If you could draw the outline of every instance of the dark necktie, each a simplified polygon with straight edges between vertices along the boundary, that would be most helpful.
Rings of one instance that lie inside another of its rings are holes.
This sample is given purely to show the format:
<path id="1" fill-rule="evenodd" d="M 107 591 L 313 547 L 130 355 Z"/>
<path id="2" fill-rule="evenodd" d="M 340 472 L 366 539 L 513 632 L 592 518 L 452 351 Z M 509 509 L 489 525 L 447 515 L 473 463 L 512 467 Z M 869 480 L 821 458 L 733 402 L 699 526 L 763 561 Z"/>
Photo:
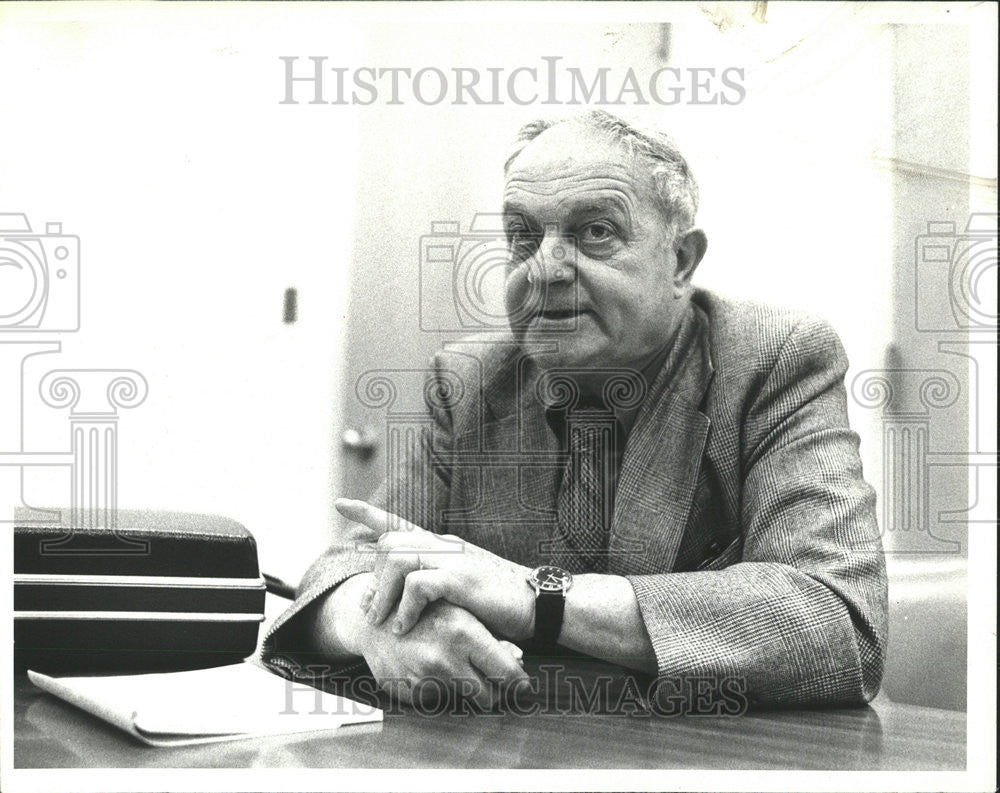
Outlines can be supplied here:
<path id="1" fill-rule="evenodd" d="M 571 416 L 567 422 L 568 459 L 557 501 L 557 527 L 552 546 L 552 563 L 576 572 L 602 572 L 606 570 L 610 528 L 613 514 L 618 434 L 615 417 L 608 411 L 582 411 Z"/>

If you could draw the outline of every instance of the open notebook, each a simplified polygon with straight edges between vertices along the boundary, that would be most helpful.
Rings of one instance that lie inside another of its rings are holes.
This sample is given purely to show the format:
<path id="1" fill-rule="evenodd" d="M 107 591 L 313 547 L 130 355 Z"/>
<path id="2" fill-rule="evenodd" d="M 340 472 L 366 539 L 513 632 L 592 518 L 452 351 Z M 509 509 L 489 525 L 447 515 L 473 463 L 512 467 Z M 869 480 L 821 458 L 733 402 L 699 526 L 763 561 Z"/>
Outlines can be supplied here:
<path id="1" fill-rule="evenodd" d="M 258 666 L 245 662 L 209 669 L 169 673 L 83 677 L 52 677 L 29 670 L 27 675 L 36 686 L 101 718 L 152 746 L 180 746 L 261 736 L 334 729 L 346 725 L 381 721 L 383 715 L 380 709 L 331 694 L 310 690 L 298 683 L 294 685 Z"/>

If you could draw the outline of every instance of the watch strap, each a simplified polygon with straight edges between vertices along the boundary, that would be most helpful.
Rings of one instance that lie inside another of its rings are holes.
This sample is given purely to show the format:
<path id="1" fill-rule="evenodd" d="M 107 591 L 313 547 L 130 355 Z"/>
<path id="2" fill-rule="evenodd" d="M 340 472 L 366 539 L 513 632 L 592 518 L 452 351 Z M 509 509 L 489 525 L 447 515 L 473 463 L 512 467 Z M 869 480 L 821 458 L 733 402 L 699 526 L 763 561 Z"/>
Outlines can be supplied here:
<path id="1" fill-rule="evenodd" d="M 546 591 L 542 590 L 537 593 L 535 604 L 535 626 L 534 637 L 536 642 L 540 647 L 551 648 L 556 646 L 562 625 L 565 606 L 565 591 Z"/>

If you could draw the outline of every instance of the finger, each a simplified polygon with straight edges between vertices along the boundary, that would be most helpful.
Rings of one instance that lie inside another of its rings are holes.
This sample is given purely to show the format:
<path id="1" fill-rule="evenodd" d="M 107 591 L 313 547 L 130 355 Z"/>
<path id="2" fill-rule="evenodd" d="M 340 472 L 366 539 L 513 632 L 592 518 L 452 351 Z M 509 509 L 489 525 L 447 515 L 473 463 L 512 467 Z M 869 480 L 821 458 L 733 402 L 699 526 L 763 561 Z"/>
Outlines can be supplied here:
<path id="1" fill-rule="evenodd" d="M 361 599 L 361 608 L 365 613 L 369 610 L 375 594 L 377 593 L 379 582 L 383 573 L 384 566 L 387 558 L 387 554 L 379 549 L 377 545 L 372 547 L 373 558 L 371 574 L 368 587 Z"/>
<path id="2" fill-rule="evenodd" d="M 472 666 L 468 666 L 463 675 L 455 679 L 454 686 L 457 690 L 458 695 L 472 700 L 484 711 L 488 712 L 496 705 L 504 700 L 507 691 L 514 685 L 527 684 L 527 680 L 511 682 L 502 678 L 486 676 Z"/>
<path id="3" fill-rule="evenodd" d="M 337 499 L 335 503 L 339 512 L 350 521 L 336 527 L 336 534 L 344 545 L 348 546 L 352 545 L 359 550 L 371 550 L 371 545 L 377 541 L 382 532 L 372 528 L 354 519 L 354 513 L 347 514 L 340 506 L 353 503 L 346 499 Z"/>
<path id="4" fill-rule="evenodd" d="M 411 571 L 405 578 L 404 584 L 392 630 L 398 635 L 404 635 L 416 624 L 427 605 L 435 600 L 447 598 L 453 578 L 447 572 L 431 569 Z"/>
<path id="5" fill-rule="evenodd" d="M 381 624 L 395 605 L 401 590 L 401 581 L 395 584 L 391 584 L 393 577 L 402 579 L 409 571 L 420 567 L 420 560 L 415 551 L 406 546 L 406 541 L 413 534 L 402 532 L 387 532 L 380 537 L 375 545 L 369 547 L 374 554 L 374 559 L 370 586 L 361 599 L 361 610 L 367 613 L 372 624 Z M 371 605 L 378 600 L 374 612 Z"/>
<path id="6" fill-rule="evenodd" d="M 515 644 L 506 640 L 499 640 L 499 644 L 523 667 L 523 656 L 524 654 L 522 648 Z"/>
<path id="7" fill-rule="evenodd" d="M 365 549 L 373 553 L 372 572 L 369 586 L 361 598 L 360 605 L 362 611 L 368 613 L 376 595 L 379 591 L 381 582 L 385 579 L 387 566 L 393 558 L 398 558 L 398 554 L 391 539 L 394 535 L 390 533 L 381 536 L 375 545 L 367 545 Z M 372 619 L 376 618 L 372 615 Z"/>
<path id="8" fill-rule="evenodd" d="M 400 517 L 360 500 L 348 499 L 337 499 L 334 504 L 340 514 L 352 521 L 362 524 L 380 535 L 390 531 L 409 531 L 418 528 Z"/>
<path id="9" fill-rule="evenodd" d="M 487 634 L 487 638 L 473 646 L 468 658 L 475 668 L 488 678 L 501 681 L 509 685 L 520 685 L 520 681 L 528 681 L 528 675 L 513 656 L 510 651 L 497 640 Z"/>
<path id="10" fill-rule="evenodd" d="M 371 549 L 375 556 L 372 566 L 371 585 L 363 598 L 362 611 L 368 610 L 375 596 L 391 576 L 404 576 L 410 571 L 420 567 L 420 556 L 413 558 L 415 552 L 405 547 L 403 542 L 409 535 L 398 532 L 386 532 Z M 382 602 L 390 610 L 394 604 L 400 592 L 390 592 L 383 593 Z M 386 603 L 385 598 L 389 596 L 390 600 Z"/>
<path id="11" fill-rule="evenodd" d="M 381 535 L 361 524 L 352 524 L 349 528 L 343 531 L 341 536 L 345 539 L 342 544 L 348 547 L 352 547 L 356 550 L 366 552 L 372 552 L 376 543 Z"/>
<path id="12" fill-rule="evenodd" d="M 471 698 L 483 711 L 490 711 L 497 700 L 497 687 L 485 678 L 476 670 L 470 666 L 458 681 L 458 696 Z"/>
<path id="13" fill-rule="evenodd" d="M 374 542 L 381 536 L 382 532 L 358 521 L 348 518 L 337 530 L 349 539 L 360 541 Z M 347 518 L 346 514 L 341 516 Z"/>
<path id="14" fill-rule="evenodd" d="M 368 611 L 368 619 L 371 625 L 379 625 L 383 623 L 389 614 L 396 606 L 404 587 L 404 582 L 408 574 L 419 569 L 419 557 L 415 554 L 398 554 L 389 553 L 385 557 Z"/>

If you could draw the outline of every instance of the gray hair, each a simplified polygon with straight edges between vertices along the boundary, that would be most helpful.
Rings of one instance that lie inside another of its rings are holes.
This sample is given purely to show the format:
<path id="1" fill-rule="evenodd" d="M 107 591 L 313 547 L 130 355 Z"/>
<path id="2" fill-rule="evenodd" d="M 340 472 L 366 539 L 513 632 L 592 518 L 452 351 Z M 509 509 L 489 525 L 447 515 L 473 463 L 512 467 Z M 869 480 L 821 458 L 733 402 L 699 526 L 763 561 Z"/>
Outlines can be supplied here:
<path id="1" fill-rule="evenodd" d="M 699 199 L 698 187 L 687 162 L 671 138 L 657 130 L 639 128 L 606 111 L 595 109 L 582 114 L 556 119 L 541 119 L 530 122 L 520 128 L 504 165 L 504 174 L 529 143 L 547 130 L 562 124 L 570 123 L 595 133 L 612 145 L 621 147 L 630 155 L 644 158 L 651 166 L 650 172 L 666 219 L 680 232 L 693 227 Z"/>

